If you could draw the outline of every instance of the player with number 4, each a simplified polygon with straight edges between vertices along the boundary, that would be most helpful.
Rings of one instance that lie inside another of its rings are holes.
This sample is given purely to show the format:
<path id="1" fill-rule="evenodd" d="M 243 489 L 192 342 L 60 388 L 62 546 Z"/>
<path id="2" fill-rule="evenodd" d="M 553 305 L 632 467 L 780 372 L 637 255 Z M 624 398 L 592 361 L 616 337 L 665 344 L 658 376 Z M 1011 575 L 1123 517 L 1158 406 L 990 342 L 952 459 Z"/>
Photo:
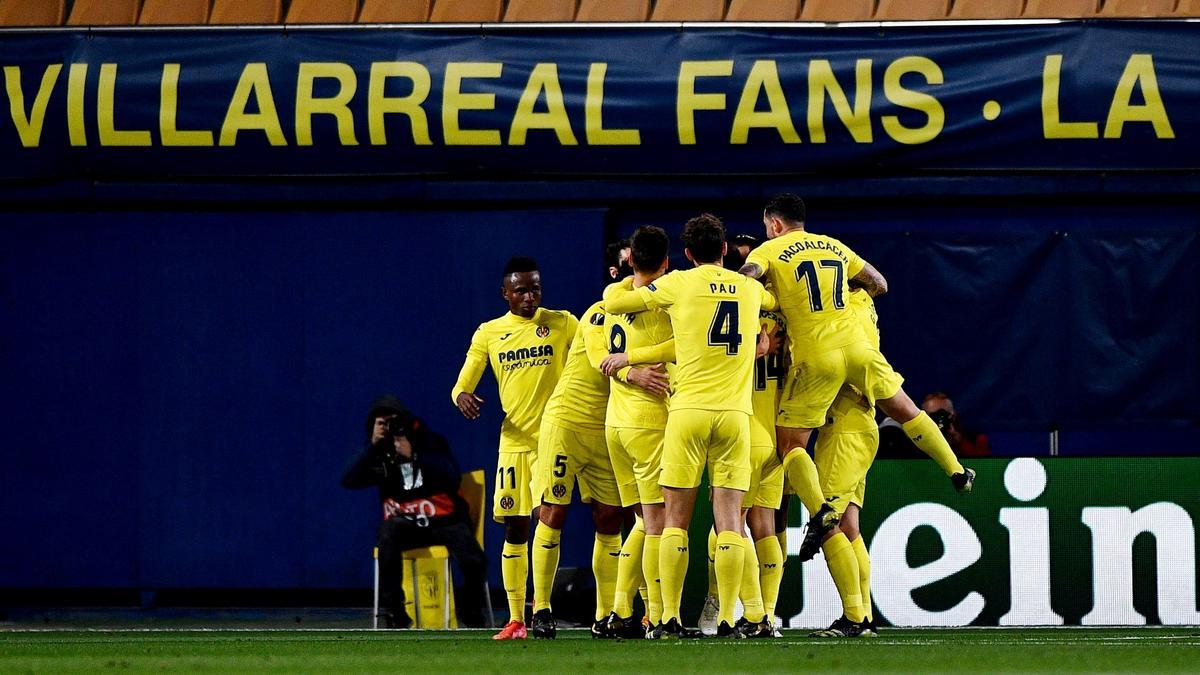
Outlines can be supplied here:
<path id="1" fill-rule="evenodd" d="M 754 365 L 759 349 L 767 350 L 767 335 L 759 332 L 759 309 L 775 309 L 776 299 L 758 282 L 722 268 L 726 248 L 724 224 L 714 216 L 705 214 L 687 221 L 682 234 L 686 255 L 695 268 L 667 274 L 647 286 L 631 289 L 611 285 L 605 294 L 605 309 L 611 314 L 637 313 L 660 307 L 667 310 L 674 331 L 677 366 L 667 422 L 659 482 L 663 489 L 665 525 L 660 543 L 659 566 L 663 607 L 657 638 L 699 637 L 699 632 L 681 627 L 680 604 L 689 551 L 687 532 L 702 474 L 707 465 L 713 492 L 713 511 L 718 538 L 715 564 L 721 612 L 718 636 L 737 637 L 732 614 L 742 577 L 744 556 L 740 516 L 743 494 L 750 484 L 750 421 Z M 762 616 L 745 618 L 761 622 Z"/>

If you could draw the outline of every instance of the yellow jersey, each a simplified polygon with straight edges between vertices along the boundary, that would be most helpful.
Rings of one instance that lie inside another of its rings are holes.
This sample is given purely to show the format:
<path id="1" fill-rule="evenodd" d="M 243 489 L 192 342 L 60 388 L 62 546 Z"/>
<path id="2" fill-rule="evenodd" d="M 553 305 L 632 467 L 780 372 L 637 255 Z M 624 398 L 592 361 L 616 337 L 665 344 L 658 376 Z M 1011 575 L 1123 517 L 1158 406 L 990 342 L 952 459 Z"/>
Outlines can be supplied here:
<path id="1" fill-rule="evenodd" d="M 497 380 L 501 406 L 505 413 L 501 429 L 500 448 L 508 452 L 536 451 L 539 428 L 543 412 L 566 363 L 568 352 L 578 326 L 576 318 L 568 312 L 539 308 L 529 320 L 510 313 L 480 325 L 472 337 L 465 361 L 451 395 L 453 402 L 463 392 L 473 393 L 489 363 Z"/>
<path id="2" fill-rule="evenodd" d="M 669 315 L 660 308 L 647 311 L 628 314 L 609 314 L 606 318 L 606 339 L 609 353 L 624 353 L 629 356 L 631 365 L 642 363 L 667 363 L 675 359 L 672 326 Z M 617 428 L 660 429 L 666 428 L 670 397 L 656 396 L 627 381 L 628 368 L 621 371 L 612 385 L 607 412 L 607 426 Z M 632 278 L 613 284 L 627 290 L 633 289 Z M 668 366 L 668 375 L 674 375 L 674 366 Z"/>
<path id="3" fill-rule="evenodd" d="M 764 273 L 762 280 L 772 286 L 787 322 L 791 354 L 821 353 L 862 340 L 861 332 L 848 309 L 850 290 L 847 282 L 863 270 L 865 261 L 836 239 L 795 229 L 761 245 L 749 254 L 746 263 L 760 266 Z"/>
<path id="4" fill-rule="evenodd" d="M 752 396 L 753 414 L 751 420 L 751 447 L 767 446 L 774 447 L 776 443 L 776 415 L 779 405 L 779 389 L 786 372 L 786 355 L 782 349 L 778 353 L 764 355 L 756 359 L 754 370 L 754 386 Z M 770 333 L 778 329 L 782 332 L 786 324 L 782 316 L 778 312 L 762 310 L 759 316 L 759 327 Z"/>
<path id="5" fill-rule="evenodd" d="M 579 323 L 568 353 L 565 366 L 545 408 L 544 419 L 570 430 L 603 432 L 610 388 L 609 381 L 597 368 L 607 353 L 604 342 L 605 316 L 602 303 L 597 301 L 587 309 Z"/>
<path id="6" fill-rule="evenodd" d="M 854 387 L 847 384 L 842 387 L 826 415 L 827 426 L 820 433 L 843 433 L 866 432 L 877 428 L 873 407 L 868 399 Z M 852 316 L 872 345 L 878 350 L 880 343 L 880 336 L 877 326 L 877 315 L 871 296 L 863 290 L 850 293 L 850 308 Z"/>
<path id="7" fill-rule="evenodd" d="M 606 308 L 610 314 L 636 312 L 654 308 L 665 308 L 669 314 L 674 334 L 677 367 L 669 410 L 694 409 L 717 411 L 737 411 L 752 415 L 751 395 L 760 308 L 775 308 L 775 299 L 759 282 L 713 264 L 703 264 L 689 270 L 669 273 L 647 286 L 628 291 L 610 285 L 605 294 Z"/>

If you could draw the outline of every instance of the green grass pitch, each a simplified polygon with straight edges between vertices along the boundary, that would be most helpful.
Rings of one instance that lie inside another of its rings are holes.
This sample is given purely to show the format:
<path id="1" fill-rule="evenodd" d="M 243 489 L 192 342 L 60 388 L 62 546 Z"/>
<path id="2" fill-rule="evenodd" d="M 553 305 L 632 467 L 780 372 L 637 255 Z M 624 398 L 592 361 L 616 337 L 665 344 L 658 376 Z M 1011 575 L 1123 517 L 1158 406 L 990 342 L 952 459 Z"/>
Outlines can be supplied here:
<path id="1" fill-rule="evenodd" d="M 669 642 L 593 640 L 582 630 L 562 631 L 555 641 L 492 642 L 487 631 L 430 632 L 314 631 L 90 631 L 0 632 L 0 673 L 41 673 L 181 671 L 226 672 L 436 672 L 450 675 L 607 672 L 630 673 L 655 672 L 954 672 L 1194 672 L 1200 669 L 1200 628 L 1090 629 L 1037 629 L 885 630 L 879 638 L 850 640 L 816 640 L 798 631 L 786 631 L 783 639 L 745 641 L 709 640 Z"/>

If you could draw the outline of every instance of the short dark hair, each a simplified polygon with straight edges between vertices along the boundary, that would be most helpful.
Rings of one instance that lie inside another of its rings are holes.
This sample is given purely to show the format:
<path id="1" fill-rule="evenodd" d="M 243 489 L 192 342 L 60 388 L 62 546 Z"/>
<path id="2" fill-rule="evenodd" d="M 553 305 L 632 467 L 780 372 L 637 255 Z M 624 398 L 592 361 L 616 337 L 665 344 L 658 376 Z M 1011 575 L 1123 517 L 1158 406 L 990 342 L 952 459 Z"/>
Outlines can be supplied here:
<path id="1" fill-rule="evenodd" d="M 512 274 L 538 271 L 538 266 L 536 262 L 533 258 L 524 256 L 513 256 L 507 263 L 504 269 L 503 276 L 507 277 Z"/>
<path id="2" fill-rule="evenodd" d="M 636 230 L 631 241 L 631 265 L 636 271 L 648 273 L 657 271 L 666 259 L 669 251 L 669 238 L 662 228 L 650 225 L 645 225 Z"/>
<path id="3" fill-rule="evenodd" d="M 724 225 L 721 219 L 711 214 L 706 213 L 686 221 L 682 233 L 681 238 L 686 249 L 690 251 L 695 262 L 704 263 L 710 263 L 721 262 L 726 233 Z"/>
<path id="4" fill-rule="evenodd" d="M 764 208 L 764 215 L 773 216 L 790 223 L 804 223 L 806 219 L 806 206 L 803 200 L 797 195 L 793 193 L 782 193 L 771 198 Z"/>
<path id="5" fill-rule="evenodd" d="M 748 246 L 752 250 L 758 247 L 761 243 L 758 238 L 752 235 L 742 233 L 744 234 L 738 234 L 731 238 L 730 243 L 735 246 Z"/>
<path id="6" fill-rule="evenodd" d="M 628 239 L 620 239 L 607 245 L 605 254 L 606 258 L 607 266 L 612 267 L 620 267 L 620 252 L 624 249 L 631 248 L 631 241 Z"/>

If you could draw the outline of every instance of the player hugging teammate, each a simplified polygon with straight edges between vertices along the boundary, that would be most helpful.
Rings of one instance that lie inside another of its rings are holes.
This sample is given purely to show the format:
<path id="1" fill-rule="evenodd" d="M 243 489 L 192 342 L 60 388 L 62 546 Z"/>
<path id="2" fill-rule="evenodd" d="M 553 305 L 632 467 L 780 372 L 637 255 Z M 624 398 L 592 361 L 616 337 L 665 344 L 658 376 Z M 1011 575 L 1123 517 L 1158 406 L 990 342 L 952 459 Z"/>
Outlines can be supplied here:
<path id="1" fill-rule="evenodd" d="M 688 221 L 681 236 L 691 269 L 666 274 L 668 238 L 660 228 L 642 227 L 632 239 L 633 277 L 611 285 L 579 322 L 568 313 L 541 309 L 541 278 L 531 260 L 515 258 L 505 270 L 503 292 L 511 312 L 479 326 L 452 396 L 466 418 L 478 419 L 481 400 L 472 393 L 489 361 L 497 377 L 505 420 L 502 428 L 493 516 L 507 526 L 501 565 L 512 618 L 495 639 L 523 639 L 529 513 L 541 504 L 534 548 L 534 637 L 554 637 L 556 629 L 548 597 L 557 567 L 561 528 L 576 480 L 583 500 L 591 502 L 596 533 L 592 565 L 598 585 L 593 637 L 695 638 L 702 632 L 684 627 L 679 607 L 690 548 L 687 532 L 704 470 L 711 484 L 714 527 L 709 543 L 712 581 L 704 615 L 720 638 L 768 638 L 778 634 L 772 622 L 785 555 L 774 528 L 785 482 L 811 514 L 800 556 L 807 560 L 822 548 L 844 606 L 844 615 L 815 637 L 852 637 L 875 634 L 869 591 L 870 562 L 858 527 L 867 471 L 878 447 L 875 406 L 900 423 L 910 438 L 942 467 L 958 491 L 970 491 L 975 473 L 959 464 L 934 422 L 912 402 L 880 350 L 872 299 L 886 291 L 885 278 L 840 241 L 805 231 L 805 206 L 798 196 L 781 195 L 769 201 L 762 216 L 769 241 L 750 253 L 740 274 L 723 269 L 726 230 L 719 219 L 706 214 Z M 642 586 L 649 627 L 633 621 L 631 598 Z M 639 514 L 623 544 L 620 537 L 622 506 Z M 515 356 L 541 360 L 536 367 L 505 369 Z M 807 451 L 810 434 L 820 427 L 814 461 Z M 744 615 L 735 621 L 733 609 L 740 598 Z"/>

